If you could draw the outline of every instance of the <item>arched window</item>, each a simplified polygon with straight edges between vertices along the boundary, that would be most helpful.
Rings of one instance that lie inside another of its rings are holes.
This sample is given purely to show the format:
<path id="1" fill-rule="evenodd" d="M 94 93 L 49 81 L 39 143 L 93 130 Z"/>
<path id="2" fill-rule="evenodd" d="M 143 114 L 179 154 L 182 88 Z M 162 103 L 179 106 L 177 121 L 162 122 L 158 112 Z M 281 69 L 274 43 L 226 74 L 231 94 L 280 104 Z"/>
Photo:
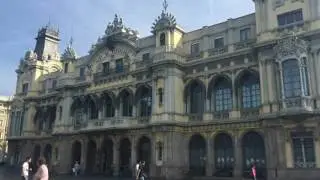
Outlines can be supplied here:
<path id="1" fill-rule="evenodd" d="M 204 111 L 204 92 L 202 87 L 199 83 L 195 82 L 190 85 L 190 92 L 189 90 L 190 96 L 190 113 L 193 114 L 202 114 Z"/>
<path id="2" fill-rule="evenodd" d="M 138 101 L 139 113 L 138 115 L 143 117 L 144 116 L 150 116 L 152 112 L 152 94 L 151 89 L 150 89 L 146 87 L 140 87 L 142 88 L 138 90 Z"/>
<path id="3" fill-rule="evenodd" d="M 131 94 L 127 91 L 122 91 L 120 94 L 121 98 L 120 96 L 120 102 L 122 114 L 122 116 L 132 116 L 132 94 Z"/>
<path id="4" fill-rule="evenodd" d="M 283 84 L 284 96 L 287 98 L 291 98 L 301 96 L 301 84 L 300 71 L 299 67 L 298 60 L 294 59 L 291 59 L 287 60 L 282 63 L 283 73 Z"/>
<path id="5" fill-rule="evenodd" d="M 240 80 L 241 86 L 240 86 L 242 102 L 242 108 L 258 108 L 261 104 L 261 97 L 259 77 L 258 77 L 251 73 L 246 72 L 242 77 Z"/>
<path id="6" fill-rule="evenodd" d="M 232 88 L 231 84 L 227 79 L 223 78 L 219 78 L 215 84 L 214 89 L 214 90 L 212 93 L 212 98 L 210 98 L 215 100 L 213 102 L 212 100 L 213 106 L 215 111 L 228 111 L 232 109 Z"/>
<path id="7" fill-rule="evenodd" d="M 104 100 L 105 104 L 104 105 L 105 110 L 104 108 L 105 112 L 104 113 L 105 117 L 114 117 L 115 113 L 115 111 L 112 100 L 107 94 Z"/>
<path id="8" fill-rule="evenodd" d="M 161 33 L 160 36 L 160 46 L 164 46 L 166 42 L 166 37 L 165 33 Z"/>

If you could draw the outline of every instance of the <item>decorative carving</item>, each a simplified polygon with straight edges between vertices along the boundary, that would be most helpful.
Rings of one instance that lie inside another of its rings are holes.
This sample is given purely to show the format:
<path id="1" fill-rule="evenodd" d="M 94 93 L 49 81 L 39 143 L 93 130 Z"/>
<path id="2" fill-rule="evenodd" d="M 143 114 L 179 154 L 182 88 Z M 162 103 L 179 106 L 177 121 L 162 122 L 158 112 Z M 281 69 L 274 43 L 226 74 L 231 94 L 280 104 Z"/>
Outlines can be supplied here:
<path id="1" fill-rule="evenodd" d="M 281 60 L 289 56 L 295 56 L 300 57 L 300 54 L 307 53 L 308 49 L 308 45 L 307 42 L 299 38 L 293 34 L 289 34 L 278 40 L 277 44 L 274 48 L 274 50 L 276 54 L 276 58 L 279 60 Z"/>
<path id="2" fill-rule="evenodd" d="M 65 60 L 75 60 L 77 57 L 76 53 L 72 46 L 73 42 L 73 38 L 71 37 L 67 46 L 67 47 L 62 55 L 62 59 Z"/>
<path id="3" fill-rule="evenodd" d="M 177 25 L 175 17 L 170 13 L 167 12 L 168 4 L 166 0 L 164 0 L 163 5 L 163 9 L 161 14 L 155 21 L 152 26 L 152 31 L 150 31 L 154 34 L 158 31 L 160 31 L 164 29 L 174 29 L 176 26 Z"/>

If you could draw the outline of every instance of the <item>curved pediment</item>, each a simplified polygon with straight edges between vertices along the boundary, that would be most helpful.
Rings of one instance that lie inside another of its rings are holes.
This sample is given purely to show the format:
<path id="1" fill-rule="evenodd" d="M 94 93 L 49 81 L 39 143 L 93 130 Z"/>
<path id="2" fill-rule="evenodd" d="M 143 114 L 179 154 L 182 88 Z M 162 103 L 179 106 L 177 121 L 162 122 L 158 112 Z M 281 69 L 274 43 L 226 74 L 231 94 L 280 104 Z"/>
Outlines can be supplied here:
<path id="1" fill-rule="evenodd" d="M 93 72 L 101 72 L 103 67 L 102 63 L 109 62 L 110 67 L 116 66 L 115 65 L 116 61 L 122 58 L 124 65 L 129 65 L 133 63 L 132 61 L 136 55 L 136 49 L 126 44 L 117 43 L 112 50 L 106 47 L 101 49 L 92 56 L 89 63 L 93 66 L 92 67 Z"/>

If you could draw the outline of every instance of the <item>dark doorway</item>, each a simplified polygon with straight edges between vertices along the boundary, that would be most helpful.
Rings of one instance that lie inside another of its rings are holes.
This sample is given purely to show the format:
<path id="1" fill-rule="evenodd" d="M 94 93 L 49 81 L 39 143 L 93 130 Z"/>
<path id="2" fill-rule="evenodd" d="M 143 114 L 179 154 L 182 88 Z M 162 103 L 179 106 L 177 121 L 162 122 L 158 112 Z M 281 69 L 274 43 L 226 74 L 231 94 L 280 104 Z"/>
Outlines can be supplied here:
<path id="1" fill-rule="evenodd" d="M 131 164 L 131 143 L 129 139 L 125 138 L 126 139 L 122 139 L 120 143 L 120 176 L 123 177 L 132 177 Z"/>
<path id="2" fill-rule="evenodd" d="M 75 141 L 72 146 L 72 153 L 71 166 L 73 167 L 76 161 L 80 163 L 81 163 L 81 154 L 82 146 L 80 142 L 79 141 Z"/>
<path id="3" fill-rule="evenodd" d="M 256 167 L 257 177 L 259 179 L 266 179 L 266 167 L 265 148 L 264 141 L 263 137 L 259 134 L 255 132 L 247 132 L 243 137 L 242 141 L 243 161 L 243 177 L 248 177 L 248 178 L 252 177 L 251 174 L 251 168 L 254 163 Z"/>
<path id="4" fill-rule="evenodd" d="M 45 158 L 48 165 L 51 165 L 52 151 L 52 146 L 49 144 L 48 143 L 45 147 L 44 152 L 44 158 Z"/>
<path id="5" fill-rule="evenodd" d="M 137 150 L 138 154 L 138 158 L 137 160 L 141 161 L 145 161 L 146 165 L 145 166 L 145 170 L 148 174 L 149 173 L 151 160 L 151 140 L 148 138 L 144 136 L 139 140 Z"/>
<path id="6" fill-rule="evenodd" d="M 106 138 L 103 143 L 102 146 L 102 155 L 101 159 L 102 161 L 102 170 L 103 174 L 107 175 L 108 176 L 113 176 L 113 145 L 113 141 L 110 139 Z"/>
<path id="7" fill-rule="evenodd" d="M 200 135 L 193 135 L 190 140 L 189 145 L 189 172 L 191 176 L 205 176 L 206 170 L 206 142 L 204 138 Z"/>
<path id="8" fill-rule="evenodd" d="M 221 177 L 231 177 L 233 176 L 234 162 L 234 152 L 232 139 L 228 134 L 224 133 L 220 133 L 215 137 L 214 141 L 214 145 L 215 165 L 215 171 L 214 176 Z"/>
<path id="9" fill-rule="evenodd" d="M 94 173 L 96 166 L 96 158 L 97 150 L 97 146 L 95 142 L 96 141 L 90 140 L 88 143 L 87 147 L 87 151 L 86 166 L 86 172 L 87 174 L 91 174 Z"/>
<path id="10" fill-rule="evenodd" d="M 33 159 L 31 163 L 31 165 L 33 172 L 36 172 L 37 166 L 36 168 L 36 163 L 39 158 L 41 155 L 41 146 L 39 145 L 35 145 L 33 152 Z"/>

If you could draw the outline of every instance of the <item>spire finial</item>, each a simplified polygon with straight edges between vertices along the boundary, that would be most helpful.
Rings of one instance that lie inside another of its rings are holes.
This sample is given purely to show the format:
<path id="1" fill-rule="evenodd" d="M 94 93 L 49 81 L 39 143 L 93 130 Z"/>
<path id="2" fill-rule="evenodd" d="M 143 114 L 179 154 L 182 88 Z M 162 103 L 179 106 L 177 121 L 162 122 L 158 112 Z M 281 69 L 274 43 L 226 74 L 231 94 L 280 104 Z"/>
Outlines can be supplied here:
<path id="1" fill-rule="evenodd" d="M 168 5 L 167 0 L 164 0 L 163 3 L 163 8 L 164 12 L 167 12 Z"/>
<path id="2" fill-rule="evenodd" d="M 69 47 L 72 47 L 73 43 L 73 37 L 71 35 L 69 42 Z"/>

